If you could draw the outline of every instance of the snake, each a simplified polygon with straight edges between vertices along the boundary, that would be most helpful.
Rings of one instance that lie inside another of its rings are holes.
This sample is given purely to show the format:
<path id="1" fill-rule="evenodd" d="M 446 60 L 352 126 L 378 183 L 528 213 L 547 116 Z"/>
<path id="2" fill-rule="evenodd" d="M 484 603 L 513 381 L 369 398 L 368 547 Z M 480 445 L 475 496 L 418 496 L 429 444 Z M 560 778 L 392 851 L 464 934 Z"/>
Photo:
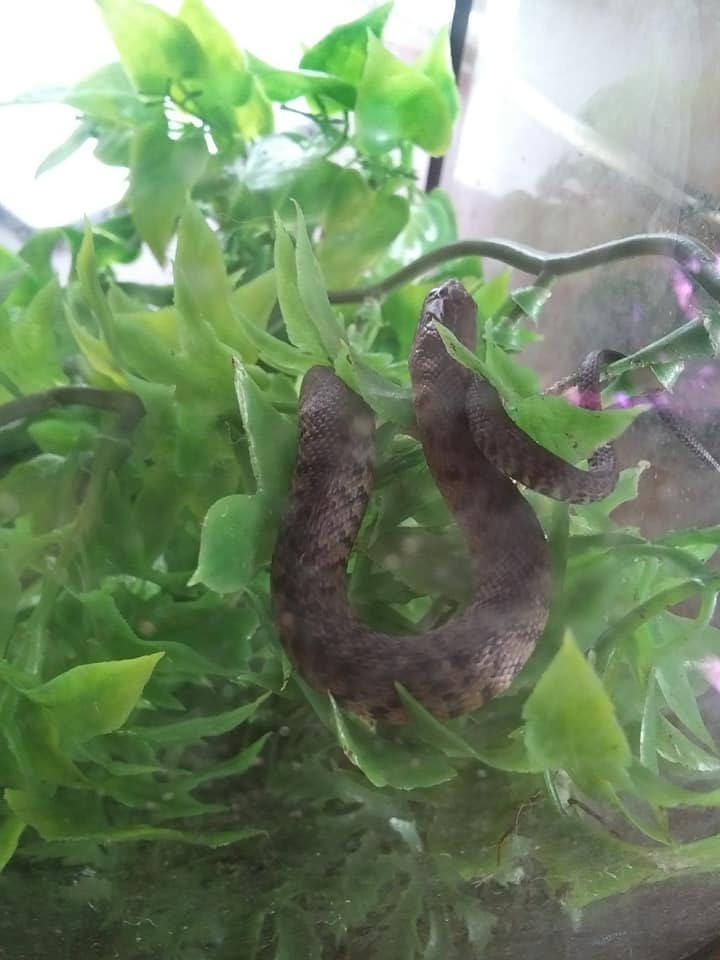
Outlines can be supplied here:
<path id="1" fill-rule="evenodd" d="M 468 605 L 453 618 L 422 633 L 402 635 L 379 632 L 359 621 L 348 599 L 348 561 L 373 489 L 375 418 L 370 406 L 328 367 L 314 366 L 303 376 L 298 405 L 298 450 L 271 562 L 272 613 L 278 635 L 292 665 L 313 689 L 330 693 L 340 706 L 372 722 L 404 723 L 408 718 L 397 689 L 399 683 L 426 709 L 441 720 L 471 712 L 507 689 L 535 647 L 548 619 L 552 589 L 551 564 L 546 538 L 536 514 L 517 485 L 530 487 L 551 497 L 577 503 L 601 499 L 615 487 L 618 471 L 612 445 L 603 445 L 588 459 L 588 470 L 576 468 L 539 445 L 510 419 L 494 386 L 449 355 L 436 324 L 444 325 L 471 351 L 477 348 L 477 309 L 472 298 L 459 281 L 451 280 L 430 291 L 425 299 L 408 359 L 417 432 L 428 468 L 467 544 L 474 588 Z M 620 355 L 600 350 L 583 362 L 576 375 L 562 382 L 577 386 L 581 406 L 599 406 L 599 370 Z"/>

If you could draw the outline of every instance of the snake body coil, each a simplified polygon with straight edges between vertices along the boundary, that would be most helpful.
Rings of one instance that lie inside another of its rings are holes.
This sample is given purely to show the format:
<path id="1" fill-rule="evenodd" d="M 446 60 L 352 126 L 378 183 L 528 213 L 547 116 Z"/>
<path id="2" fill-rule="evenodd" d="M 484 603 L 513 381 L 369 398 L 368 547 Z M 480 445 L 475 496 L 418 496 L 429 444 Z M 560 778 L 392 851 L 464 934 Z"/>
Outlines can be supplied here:
<path id="1" fill-rule="evenodd" d="M 433 715 L 447 717 L 473 710 L 508 687 L 533 650 L 546 624 L 551 592 L 550 562 L 544 534 L 535 514 L 510 477 L 557 498 L 581 501 L 604 497 L 614 486 L 617 474 L 611 448 L 603 447 L 593 456 L 588 472 L 578 470 L 538 446 L 507 417 L 495 389 L 449 355 L 434 324 L 441 321 L 471 350 L 476 346 L 476 305 L 458 281 L 449 281 L 426 297 L 409 360 L 418 431 L 428 467 L 468 544 L 474 588 L 469 605 L 452 621 L 418 635 L 392 635 L 375 632 L 357 620 L 347 600 L 347 562 L 372 489 L 374 416 L 368 406 L 328 368 L 314 367 L 305 375 L 300 396 L 298 454 L 290 491 L 273 556 L 271 580 L 274 619 L 283 644 L 293 664 L 315 689 L 330 691 L 343 707 L 371 718 L 402 722 L 405 717 L 394 683 L 401 682 Z M 586 370 L 596 388 L 598 355 Z"/>

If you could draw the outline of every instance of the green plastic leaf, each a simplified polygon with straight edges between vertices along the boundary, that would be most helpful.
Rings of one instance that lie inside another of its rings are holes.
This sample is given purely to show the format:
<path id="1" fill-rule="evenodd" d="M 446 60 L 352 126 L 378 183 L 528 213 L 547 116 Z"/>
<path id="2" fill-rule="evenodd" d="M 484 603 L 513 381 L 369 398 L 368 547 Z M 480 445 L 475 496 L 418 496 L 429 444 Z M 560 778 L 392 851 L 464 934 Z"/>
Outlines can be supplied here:
<path id="1" fill-rule="evenodd" d="M 71 669 L 25 694 L 30 700 L 43 706 L 63 738 L 80 742 L 115 730 L 123 725 L 136 704 L 162 653 L 158 653 L 127 660 L 84 664 Z"/>
<path id="2" fill-rule="evenodd" d="M 326 73 L 309 70 L 288 71 L 276 68 L 254 56 L 249 55 L 249 65 L 255 80 L 258 82 L 265 96 L 272 101 L 286 103 L 301 97 L 309 98 L 330 97 L 349 110 L 355 105 L 355 91 L 352 86 L 335 76 L 331 76 Z"/>
<path id="3" fill-rule="evenodd" d="M 369 32 L 377 38 L 381 37 L 387 20 L 393 7 L 393 3 L 385 3 L 372 10 L 367 14 L 353 21 L 338 26 L 305 52 L 300 62 L 301 67 L 334 75 L 342 79 L 352 86 L 357 86 L 365 67 Z"/>
<path id="4" fill-rule="evenodd" d="M 92 127 L 87 123 L 81 123 L 64 142 L 50 152 L 38 166 L 35 173 L 36 178 L 62 163 L 80 149 L 93 134 Z"/>
<path id="5" fill-rule="evenodd" d="M 244 53 L 238 48 L 229 34 L 213 16 L 201 0 L 183 0 L 178 19 L 187 25 L 205 54 L 203 75 L 198 79 L 199 92 L 193 91 L 190 97 L 193 112 L 204 119 L 210 126 L 215 137 L 230 140 L 235 126 L 235 108 L 244 104 L 249 99 L 252 89 L 251 79 Z"/>
<path id="6" fill-rule="evenodd" d="M 147 108 L 133 87 L 123 66 L 119 63 L 113 63 L 101 68 L 79 82 L 68 91 L 63 98 L 65 103 L 74 107 L 93 120 L 117 129 L 141 125 L 146 120 Z"/>
<path id="7" fill-rule="evenodd" d="M 640 406 L 626 409 L 594 411 L 578 407 L 561 397 L 541 394 L 531 397 L 527 397 L 508 404 L 507 412 L 516 424 L 540 444 L 564 459 L 573 462 L 586 458 L 600 446 L 621 436 L 647 408 Z"/>
<path id="8" fill-rule="evenodd" d="M 290 236 L 280 218 L 275 215 L 275 234 L 274 257 L 278 299 L 290 343 L 310 355 L 323 357 L 327 354 L 315 323 L 302 301 L 298 287 L 298 278 L 294 247 Z"/>
<path id="9" fill-rule="evenodd" d="M 120 54 L 124 65 L 136 88 L 140 93 L 162 97 L 169 93 L 171 83 L 200 76 L 206 66 L 202 48 L 188 26 L 179 19 L 169 15 L 157 7 L 134 0 L 96 0 Z"/>
<path id="10" fill-rule="evenodd" d="M 138 726 L 133 729 L 135 733 L 154 743 L 164 745 L 178 743 L 186 744 L 196 742 L 207 737 L 219 736 L 234 729 L 253 716 L 260 706 L 271 694 L 265 693 L 255 700 L 228 711 L 213 715 L 197 717 L 168 724 L 153 726 Z"/>
<path id="11" fill-rule="evenodd" d="M 357 170 L 339 169 L 328 188 L 329 195 L 321 215 L 323 230 L 317 246 L 317 255 L 326 282 L 329 287 L 353 286 L 384 254 L 383 266 L 389 273 L 395 265 L 401 266 L 415 255 L 417 243 L 410 236 L 405 243 L 401 233 L 408 223 L 408 201 L 389 190 L 374 190 Z M 388 257 L 388 246 L 397 238 L 397 245 Z"/>
<path id="12" fill-rule="evenodd" d="M 289 485 L 290 472 L 295 459 L 296 437 L 296 427 L 292 420 L 276 410 L 242 364 L 236 363 L 234 369 L 235 389 L 241 416 L 247 435 L 253 472 L 260 491 L 274 498 L 284 497 Z"/>
<path id="13" fill-rule="evenodd" d="M 525 398 L 539 395 L 539 385 L 537 375 L 531 368 L 522 365 L 512 359 L 508 353 L 494 342 L 490 337 L 486 335 L 485 346 L 485 363 L 493 383 L 500 384 L 500 393 L 507 398 Z"/>
<path id="14" fill-rule="evenodd" d="M 312 319 L 327 355 L 332 358 L 337 354 L 344 337 L 344 333 L 333 312 L 328 299 L 323 277 L 311 245 L 301 208 L 296 204 L 296 263 L 298 291 L 303 304 L 308 314 Z"/>
<path id="15" fill-rule="evenodd" d="M 472 744 L 453 729 L 452 725 L 440 721 L 431 714 L 399 684 L 396 684 L 399 696 L 411 722 L 411 728 L 424 742 L 441 751 L 448 757 L 471 758 L 496 769 L 527 773 L 531 772 L 533 768 L 523 742 L 519 739 L 496 746 L 480 745 Z"/>
<path id="16" fill-rule="evenodd" d="M 15 315 L 11 323 L 0 320 L 0 371 L 25 393 L 38 392 L 67 381 L 67 377 L 63 371 L 59 357 L 57 330 L 62 319 L 61 294 L 57 282 L 53 279 L 39 289 L 26 307 Z"/>
<path id="17" fill-rule="evenodd" d="M 203 524 L 197 568 L 188 582 L 190 586 L 201 583 L 218 593 L 234 593 L 248 586 L 255 574 L 257 566 L 258 541 L 267 522 L 267 509 L 262 497 L 238 494 L 221 498 L 210 507 Z"/>
<path id="18" fill-rule="evenodd" d="M 343 347 L 335 359 L 335 371 L 359 392 L 368 405 L 382 418 L 408 428 L 415 426 L 415 420 L 411 392 L 408 387 L 399 385 L 370 367 L 357 352 L 350 348 Z"/>
<path id="19" fill-rule="evenodd" d="M 274 128 L 274 117 L 272 105 L 259 81 L 255 76 L 251 76 L 251 88 L 250 95 L 247 101 L 235 109 L 235 118 L 236 126 L 247 140 L 252 140 L 270 134 Z"/>
<path id="20" fill-rule="evenodd" d="M 481 322 L 490 320 L 497 314 L 506 302 L 509 293 L 510 271 L 503 271 L 492 278 L 482 283 L 478 290 L 472 295 L 478 308 L 478 315 Z"/>
<path id="21" fill-rule="evenodd" d="M 512 300 L 516 306 L 520 308 L 526 316 L 533 320 L 537 320 L 552 294 L 552 290 L 547 285 L 535 285 L 514 291 L 511 296 Z"/>
<path id="22" fill-rule="evenodd" d="M 214 780 L 239 776 L 255 765 L 264 745 L 272 734 L 268 732 L 232 757 L 228 760 L 210 767 L 195 774 L 182 778 L 181 785 L 184 790 L 191 790 L 200 785 Z"/>
<path id="23" fill-rule="evenodd" d="M 117 360 L 114 338 L 113 321 L 112 315 L 99 280 L 92 230 L 90 223 L 86 219 L 83 234 L 83 239 L 78 253 L 76 265 L 77 273 L 85 302 L 94 315 L 104 340 L 115 360 Z"/>
<path id="24" fill-rule="evenodd" d="M 667 717 L 659 716 L 660 727 L 657 737 L 657 750 L 662 757 L 670 762 L 682 765 L 688 769 L 702 773 L 717 773 L 720 769 L 720 757 L 700 747 L 680 730 Z"/>
<path id="25" fill-rule="evenodd" d="M 433 81 L 435 88 L 444 104 L 446 116 L 449 120 L 451 128 L 459 113 L 460 104 L 458 91 L 452 66 L 450 48 L 449 27 L 443 27 L 437 34 L 430 47 L 417 64 L 418 69 Z"/>
<path id="26" fill-rule="evenodd" d="M 25 828 L 26 824 L 13 814 L 4 817 L 0 824 L 0 871 L 2 871 L 13 855 L 17 847 L 20 838 Z"/>
<path id="27" fill-rule="evenodd" d="M 19 820 L 33 827 L 45 840 L 86 839 L 105 843 L 156 839 L 212 847 L 220 847 L 264 833 L 256 828 L 245 828 L 233 831 L 222 831 L 206 833 L 151 826 L 146 824 L 128 824 L 117 826 L 109 824 L 100 806 L 98 797 L 91 793 L 82 794 L 76 791 L 59 796 L 50 797 L 23 790 L 8 789 L 4 794 L 7 805 Z"/>
<path id="28" fill-rule="evenodd" d="M 688 669 L 694 669 L 686 662 L 683 650 L 667 654 L 656 666 L 655 670 L 658 686 L 667 704 L 684 726 L 703 743 L 712 750 L 715 746 L 713 739 L 706 727 L 698 706 L 696 696 L 688 676 Z"/>
<path id="29" fill-rule="evenodd" d="M 599 679 L 568 632 L 560 649 L 544 672 L 524 706 L 525 742 L 528 752 L 537 769 L 565 769 L 580 782 L 590 786 L 604 780 L 612 781 L 621 777 L 631 761 L 631 752 L 623 730 L 617 720 L 613 705 Z"/>
<path id="30" fill-rule="evenodd" d="M 368 33 L 366 63 L 358 88 L 355 113 L 358 145 L 361 151 L 370 154 L 381 154 L 408 141 L 429 153 L 438 156 L 446 152 L 450 144 L 457 103 L 452 108 L 448 95 L 448 85 L 437 74 L 437 54 L 433 54 L 430 76 L 422 70 L 425 65 L 409 67 L 386 50 L 373 34 Z"/>
<path id="31" fill-rule="evenodd" d="M 353 716 L 341 712 L 334 700 L 330 697 L 335 726 L 339 742 L 349 760 L 362 771 L 369 780 L 377 787 L 389 786 L 405 790 L 436 785 L 454 778 L 457 773 L 441 753 L 429 747 L 413 749 L 412 753 L 402 746 L 378 737 Z"/>
<path id="32" fill-rule="evenodd" d="M 257 276 L 252 280 L 235 288 L 231 295 L 232 307 L 243 314 L 254 327 L 265 329 L 272 311 L 277 301 L 277 295 L 274 270 L 269 270 Z"/>
<path id="33" fill-rule="evenodd" d="M 176 305 L 184 317 L 210 326 L 221 341 L 231 347 L 244 360 L 254 362 L 256 355 L 242 328 L 236 321 L 232 307 L 230 283 L 226 272 L 222 249 L 219 241 L 196 206 L 189 202 L 184 209 L 178 226 L 178 246 L 174 266 Z"/>
<path id="34" fill-rule="evenodd" d="M 133 221 L 141 237 L 148 245 L 158 261 L 164 264 L 166 249 L 191 189 L 202 175 L 208 161 L 207 145 L 200 131 L 192 130 L 176 140 L 169 139 L 166 120 L 162 112 L 157 112 L 152 122 L 146 124 L 134 133 L 130 153 L 130 185 L 127 196 L 127 201 Z"/>

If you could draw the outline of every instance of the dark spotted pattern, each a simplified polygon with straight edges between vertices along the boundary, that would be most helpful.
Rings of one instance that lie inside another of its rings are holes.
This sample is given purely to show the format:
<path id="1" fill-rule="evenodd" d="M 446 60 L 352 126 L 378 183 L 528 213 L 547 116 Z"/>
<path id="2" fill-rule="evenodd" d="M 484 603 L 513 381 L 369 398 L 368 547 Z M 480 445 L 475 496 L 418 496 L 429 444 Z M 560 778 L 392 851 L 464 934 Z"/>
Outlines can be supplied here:
<path id="1" fill-rule="evenodd" d="M 540 448 L 507 418 L 495 390 L 448 355 L 433 321 L 443 322 L 470 350 L 476 347 L 476 313 L 473 301 L 459 282 L 451 280 L 427 296 L 409 358 L 418 431 L 428 465 L 468 544 L 475 588 L 468 607 L 452 621 L 418 635 L 385 635 L 369 629 L 356 619 L 347 601 L 347 561 L 368 502 L 372 481 L 374 418 L 368 406 L 329 369 L 316 366 L 305 375 L 300 397 L 298 455 L 289 496 L 274 551 L 271 578 L 274 620 L 291 662 L 315 689 L 330 691 L 343 706 L 367 717 L 402 722 L 405 718 L 394 684 L 399 681 L 436 716 L 447 717 L 471 711 L 506 689 L 529 656 L 546 624 L 551 591 L 550 563 L 543 531 L 534 513 L 510 477 L 553 496 L 576 501 L 601 498 L 614 486 L 616 471 L 612 451 L 607 447 L 594 456 L 588 472 L 579 471 Z M 582 391 L 597 396 L 598 359 L 573 382 L 582 382 Z"/>

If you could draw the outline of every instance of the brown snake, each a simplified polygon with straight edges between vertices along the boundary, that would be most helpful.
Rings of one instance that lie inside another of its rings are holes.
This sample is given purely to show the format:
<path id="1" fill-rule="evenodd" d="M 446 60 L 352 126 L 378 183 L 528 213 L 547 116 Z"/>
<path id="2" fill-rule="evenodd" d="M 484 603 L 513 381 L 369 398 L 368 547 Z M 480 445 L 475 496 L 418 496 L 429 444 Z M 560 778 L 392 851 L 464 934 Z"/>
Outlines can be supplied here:
<path id="1" fill-rule="evenodd" d="M 304 377 L 300 396 L 298 453 L 289 496 L 273 554 L 271 577 L 273 613 L 279 636 L 294 666 L 315 689 L 330 692 L 343 707 L 370 718 L 401 722 L 406 718 L 394 684 L 399 682 L 432 713 L 442 718 L 469 712 L 506 689 L 534 649 L 547 621 L 551 592 L 551 573 L 547 543 L 538 519 L 514 480 L 557 499 L 584 502 L 605 497 L 616 484 L 617 470 L 611 446 L 602 447 L 590 458 L 588 471 L 579 470 L 540 447 L 509 419 L 494 388 L 449 355 L 435 327 L 436 320 L 448 327 L 467 348 L 476 349 L 476 304 L 458 281 L 448 281 L 427 295 L 411 349 L 409 365 L 418 431 L 427 465 L 466 541 L 472 566 L 474 591 L 469 605 L 451 621 L 418 635 L 390 635 L 371 630 L 355 618 L 347 599 L 347 562 L 372 489 L 374 417 L 369 407 L 327 367 L 312 367 Z M 599 406 L 598 366 L 619 356 L 608 351 L 591 355 L 575 376 L 563 382 L 580 386 L 582 405 Z"/>

